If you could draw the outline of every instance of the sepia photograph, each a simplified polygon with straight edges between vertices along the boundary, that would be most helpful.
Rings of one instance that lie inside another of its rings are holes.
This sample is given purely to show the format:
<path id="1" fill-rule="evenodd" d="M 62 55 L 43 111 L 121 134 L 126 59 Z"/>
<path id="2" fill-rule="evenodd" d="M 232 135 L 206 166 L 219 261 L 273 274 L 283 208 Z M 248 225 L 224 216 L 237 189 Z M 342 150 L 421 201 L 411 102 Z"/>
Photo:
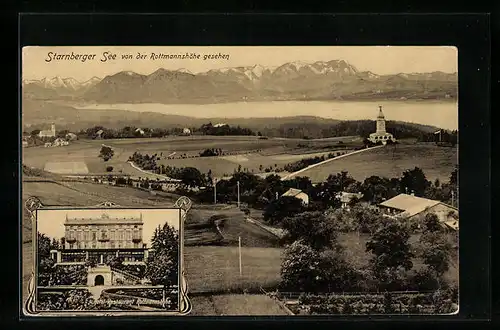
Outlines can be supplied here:
<path id="1" fill-rule="evenodd" d="M 42 208 L 36 209 L 36 236 L 32 241 L 36 242 L 34 250 L 35 288 L 31 293 L 33 297 L 33 303 L 28 309 L 34 306 L 34 313 L 69 311 L 146 311 L 175 312 L 179 310 L 179 290 L 180 248 L 179 231 L 181 220 L 181 209 L 100 209 Z"/>
<path id="2" fill-rule="evenodd" d="M 28 47 L 22 48 L 22 204 L 35 197 L 42 203 L 34 223 L 28 205 L 23 212 L 22 229 L 23 302 L 35 291 L 34 304 L 38 310 L 54 310 L 187 311 L 188 316 L 331 315 L 452 315 L 459 311 L 458 49 L 450 46 L 130 46 Z M 106 201 L 124 208 L 88 209 Z M 184 274 L 189 302 L 182 303 L 182 279 Z M 30 291 L 30 277 L 35 272 L 36 290 Z M 179 204 L 188 208 L 179 223 Z M 159 248 L 175 252 L 165 259 Z"/>

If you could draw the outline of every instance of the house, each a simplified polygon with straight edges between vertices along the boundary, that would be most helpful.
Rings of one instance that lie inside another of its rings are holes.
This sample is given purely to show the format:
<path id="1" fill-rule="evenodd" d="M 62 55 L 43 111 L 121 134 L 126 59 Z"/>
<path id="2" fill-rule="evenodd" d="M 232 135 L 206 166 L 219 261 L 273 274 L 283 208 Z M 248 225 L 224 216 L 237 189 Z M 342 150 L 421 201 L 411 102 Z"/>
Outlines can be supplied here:
<path id="1" fill-rule="evenodd" d="M 229 126 L 228 124 L 224 123 L 218 123 L 212 126 L 216 128 L 227 126 Z"/>
<path id="2" fill-rule="evenodd" d="M 61 138 L 57 138 L 52 144 L 52 146 L 65 146 L 69 145 L 69 142 Z"/>
<path id="3" fill-rule="evenodd" d="M 71 133 L 67 133 L 65 137 L 67 141 L 73 141 L 78 139 L 78 136 L 76 134 L 69 132 Z"/>
<path id="4" fill-rule="evenodd" d="M 337 199 L 338 197 L 341 203 L 341 208 L 345 209 L 349 209 L 349 203 L 355 199 L 360 199 L 364 196 L 363 195 L 362 193 L 353 193 L 345 192 L 341 192 L 337 194 Z"/>
<path id="5" fill-rule="evenodd" d="M 141 135 L 144 135 L 145 133 L 145 131 L 140 128 L 138 128 L 134 131 L 137 133 Z"/>
<path id="6" fill-rule="evenodd" d="M 52 124 L 50 130 L 41 130 L 38 135 L 40 138 L 47 137 L 55 137 L 56 135 L 56 131 L 55 124 Z"/>
<path id="7" fill-rule="evenodd" d="M 422 220 L 428 213 L 434 213 L 442 224 L 447 227 L 454 230 L 458 230 L 458 223 L 459 219 L 458 214 L 458 209 L 452 206 L 436 200 L 432 200 L 411 195 L 405 194 L 400 194 L 379 204 L 379 208 L 385 215 L 399 217 L 404 217 L 413 220 Z"/>
<path id="8" fill-rule="evenodd" d="M 301 190 L 297 189 L 291 188 L 289 190 L 282 195 L 282 197 L 285 196 L 294 197 L 300 199 L 304 205 L 308 205 L 309 201 L 309 196 Z"/>
<path id="9" fill-rule="evenodd" d="M 191 135 L 191 130 L 188 128 L 184 128 L 183 131 L 183 135 Z"/>
<path id="10" fill-rule="evenodd" d="M 95 138 L 100 139 L 104 136 L 102 136 L 104 132 L 101 128 L 101 130 L 98 130 L 96 133 Z"/>

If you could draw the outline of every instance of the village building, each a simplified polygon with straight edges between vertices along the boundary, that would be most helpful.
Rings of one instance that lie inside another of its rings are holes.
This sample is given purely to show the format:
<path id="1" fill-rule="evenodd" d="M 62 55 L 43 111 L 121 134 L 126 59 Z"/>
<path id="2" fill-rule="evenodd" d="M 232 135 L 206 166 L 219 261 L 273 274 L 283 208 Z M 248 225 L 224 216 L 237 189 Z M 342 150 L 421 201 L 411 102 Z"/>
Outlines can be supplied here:
<path id="1" fill-rule="evenodd" d="M 376 132 L 370 134 L 368 140 L 373 143 L 377 143 L 380 142 L 385 145 L 388 141 L 395 142 L 396 140 L 391 133 L 386 132 L 386 124 L 385 117 L 382 111 L 382 106 L 379 106 L 379 113 L 376 119 Z"/>
<path id="2" fill-rule="evenodd" d="M 55 147 L 60 146 L 65 146 L 69 145 L 69 142 L 64 139 L 60 138 L 57 138 L 54 142 L 53 141 L 51 146 Z"/>
<path id="3" fill-rule="evenodd" d="M 100 139 L 104 137 L 103 136 L 104 131 L 101 129 L 97 131 L 95 137 L 96 139 Z"/>
<path id="4" fill-rule="evenodd" d="M 55 124 L 52 124 L 50 130 L 41 130 L 38 135 L 40 138 L 49 137 L 55 137 L 56 135 L 56 131 Z"/>
<path id="5" fill-rule="evenodd" d="M 65 140 L 72 141 L 78 140 L 78 136 L 75 134 L 70 132 L 68 133 L 67 133 L 65 137 L 67 139 Z"/>
<path id="6" fill-rule="evenodd" d="M 134 131 L 137 133 L 141 135 L 144 135 L 145 133 L 145 131 L 143 130 L 144 129 L 138 128 Z"/>
<path id="7" fill-rule="evenodd" d="M 345 192 L 341 192 L 337 194 L 337 199 L 338 197 L 341 203 L 341 208 L 348 210 L 349 210 L 349 206 L 351 202 L 357 199 L 358 200 L 360 200 L 363 196 L 363 194 L 361 193 L 353 193 Z"/>
<path id="8" fill-rule="evenodd" d="M 291 188 L 281 196 L 283 197 L 285 196 L 294 197 L 301 200 L 304 206 L 309 204 L 309 197 L 306 193 L 299 189 Z"/>
<path id="9" fill-rule="evenodd" d="M 188 128 L 184 128 L 183 131 L 183 135 L 191 135 L 191 130 Z"/>
<path id="10" fill-rule="evenodd" d="M 436 200 L 432 200 L 407 194 L 400 194 L 379 204 L 379 208 L 386 216 L 407 218 L 410 220 L 420 221 L 424 219 L 427 214 L 432 213 L 436 215 L 441 223 L 446 227 L 453 230 L 458 230 L 459 226 L 459 222 L 458 209 L 452 206 Z"/>
<path id="11" fill-rule="evenodd" d="M 216 128 L 227 126 L 229 126 L 228 124 L 224 123 L 218 123 L 212 126 Z"/>

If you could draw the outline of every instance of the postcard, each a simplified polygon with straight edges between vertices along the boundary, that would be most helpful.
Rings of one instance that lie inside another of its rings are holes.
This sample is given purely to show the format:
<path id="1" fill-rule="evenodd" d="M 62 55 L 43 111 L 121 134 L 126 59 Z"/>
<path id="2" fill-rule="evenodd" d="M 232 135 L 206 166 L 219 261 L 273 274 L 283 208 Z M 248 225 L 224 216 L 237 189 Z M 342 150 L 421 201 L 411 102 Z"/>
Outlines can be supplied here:
<path id="1" fill-rule="evenodd" d="M 23 211 L 20 226 L 22 233 L 22 309 L 25 316 L 154 315 L 158 316 L 371 315 L 439 315 L 459 313 L 458 68 L 458 49 L 446 46 L 129 46 L 31 46 L 22 48 L 21 129 Z"/>

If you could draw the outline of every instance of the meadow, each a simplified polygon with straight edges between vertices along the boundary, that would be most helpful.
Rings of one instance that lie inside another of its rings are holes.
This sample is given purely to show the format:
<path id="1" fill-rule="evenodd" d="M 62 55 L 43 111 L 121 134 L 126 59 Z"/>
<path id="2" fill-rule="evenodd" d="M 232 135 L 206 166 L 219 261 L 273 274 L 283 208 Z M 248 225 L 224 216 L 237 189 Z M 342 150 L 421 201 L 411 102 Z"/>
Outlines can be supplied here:
<path id="1" fill-rule="evenodd" d="M 433 181 L 438 178 L 441 182 L 447 182 L 458 161 L 458 146 L 454 148 L 446 147 L 439 147 L 432 144 L 399 144 L 394 146 L 388 146 L 371 150 L 329 162 L 306 171 L 302 172 L 299 176 L 308 176 L 312 182 L 322 182 L 331 174 L 347 171 L 355 179 L 359 181 L 363 181 L 368 177 L 373 176 L 388 177 L 386 178 L 400 177 L 405 170 L 417 167 L 421 168 L 424 172 L 428 180 Z"/>
<path id="2" fill-rule="evenodd" d="M 166 166 L 181 167 L 195 167 L 205 174 L 209 169 L 217 176 L 233 173 L 240 166 L 256 173 L 264 171 L 260 166 L 276 168 L 304 158 L 326 155 L 329 151 L 348 148 L 359 145 L 361 140 L 357 137 L 345 137 L 315 140 L 285 139 L 280 138 L 260 139 L 254 136 L 190 136 L 182 137 L 99 140 L 77 140 L 67 146 L 47 148 L 42 146 L 23 148 L 23 164 L 61 174 L 107 174 L 106 167 L 113 166 L 113 173 L 121 173 L 138 177 L 159 178 L 154 174 L 148 174 L 133 167 L 126 162 L 134 152 L 151 155 L 156 153 L 161 159 L 157 162 Z M 226 155 L 218 157 L 204 157 L 188 158 L 198 156 L 201 151 L 211 148 L 221 148 Z M 113 147 L 114 155 L 107 163 L 98 157 L 100 149 L 103 144 Z M 168 155 L 172 155 L 173 159 L 167 159 Z"/>
<path id="3" fill-rule="evenodd" d="M 238 247 L 214 246 L 186 246 L 184 252 L 184 264 L 186 268 L 186 274 L 190 292 L 205 292 L 220 293 L 247 290 L 257 290 L 261 287 L 274 287 L 279 283 L 280 279 L 281 253 L 283 249 L 277 248 L 268 248 L 246 247 L 242 248 L 242 274 L 239 273 L 239 260 Z"/>

